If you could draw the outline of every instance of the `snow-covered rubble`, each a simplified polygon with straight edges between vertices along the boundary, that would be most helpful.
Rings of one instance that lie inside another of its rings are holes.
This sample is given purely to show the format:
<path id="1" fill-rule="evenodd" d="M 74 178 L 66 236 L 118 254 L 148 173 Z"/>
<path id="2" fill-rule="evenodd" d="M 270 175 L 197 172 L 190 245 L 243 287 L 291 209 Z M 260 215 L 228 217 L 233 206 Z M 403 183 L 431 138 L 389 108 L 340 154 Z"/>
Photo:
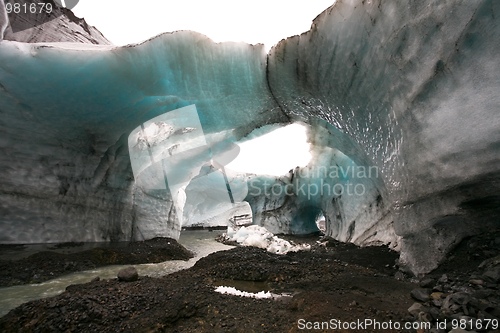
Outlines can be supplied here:
<path id="1" fill-rule="evenodd" d="M 233 228 L 229 226 L 227 232 L 221 236 L 223 240 L 228 241 L 236 242 L 244 246 L 252 246 L 264 249 L 270 252 L 280 254 L 284 254 L 291 251 L 294 252 L 304 250 L 310 250 L 310 245 L 306 244 L 294 244 L 276 236 L 265 228 L 257 225 L 252 225 L 247 227 Z"/>

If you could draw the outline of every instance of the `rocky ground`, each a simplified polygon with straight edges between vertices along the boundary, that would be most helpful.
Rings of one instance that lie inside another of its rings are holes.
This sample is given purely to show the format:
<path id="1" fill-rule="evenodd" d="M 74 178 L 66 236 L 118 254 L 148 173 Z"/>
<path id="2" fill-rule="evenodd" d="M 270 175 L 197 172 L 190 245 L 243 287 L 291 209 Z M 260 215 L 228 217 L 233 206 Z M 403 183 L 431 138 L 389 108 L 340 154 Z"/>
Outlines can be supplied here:
<path id="1" fill-rule="evenodd" d="M 419 287 L 411 291 L 411 297 L 417 301 L 410 307 L 409 312 L 415 320 L 432 323 L 432 332 L 448 332 L 455 328 L 478 332 L 500 332 L 500 245 L 500 232 L 494 230 L 490 233 L 465 239 L 460 244 L 435 271 L 420 279 Z"/>
<path id="2" fill-rule="evenodd" d="M 321 331 L 333 331 L 334 326 L 352 325 L 341 332 L 449 332 L 455 326 L 477 331 L 493 331 L 499 312 L 498 274 L 500 267 L 498 244 L 500 232 L 464 240 L 438 270 L 418 280 L 402 275 L 395 264 L 397 254 L 384 247 L 360 248 L 321 237 L 303 240 L 313 245 L 312 250 L 278 255 L 256 248 L 240 247 L 212 254 L 198 261 L 194 267 L 159 278 L 141 277 L 135 282 L 122 282 L 117 279 L 94 281 L 86 284 L 70 286 L 61 296 L 29 302 L 13 310 L 0 320 L 0 331 L 5 332 L 213 332 L 300 332 L 303 328 L 319 326 Z M 270 299 L 257 299 L 217 293 L 213 290 L 220 285 L 233 286 L 240 290 L 252 292 L 263 290 L 286 296 Z M 404 329 L 405 323 L 418 326 L 420 321 L 432 325 L 430 329 Z M 384 329 L 384 325 L 392 325 L 393 329 Z M 394 329 L 399 322 L 401 329 Z M 488 318 L 489 328 L 485 329 Z M 449 327 L 441 327 L 443 322 Z"/>
<path id="3" fill-rule="evenodd" d="M 109 245 L 85 251 L 65 254 L 52 251 L 43 251 L 19 260 L 0 260 L 0 287 L 32 283 L 38 283 L 74 272 L 88 270 L 109 265 L 139 264 L 148 263 L 157 263 L 169 260 L 187 260 L 194 256 L 175 240 L 170 238 L 155 238 L 150 240 L 129 243 L 125 245 L 117 242 L 116 246 Z M 82 244 L 76 243 L 65 243 L 54 246 L 54 248 L 77 247 Z"/>

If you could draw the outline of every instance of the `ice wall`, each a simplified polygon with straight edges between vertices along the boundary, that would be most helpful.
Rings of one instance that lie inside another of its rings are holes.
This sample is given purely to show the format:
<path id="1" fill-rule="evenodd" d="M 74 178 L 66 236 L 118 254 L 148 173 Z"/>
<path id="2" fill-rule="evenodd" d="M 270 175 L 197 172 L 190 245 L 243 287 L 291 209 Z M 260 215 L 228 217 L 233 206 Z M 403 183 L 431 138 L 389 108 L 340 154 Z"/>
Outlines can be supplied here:
<path id="1" fill-rule="evenodd" d="M 448 250 L 463 237 L 497 225 L 499 204 L 500 120 L 500 38 L 500 3 L 496 1 L 354 1 L 340 0 L 315 19 L 309 32 L 283 40 L 271 50 L 269 57 L 269 80 L 273 94 L 284 111 L 307 122 L 315 116 L 323 119 L 347 135 L 353 144 L 361 148 L 362 154 L 341 150 L 353 160 L 364 160 L 379 168 L 386 191 L 380 190 L 387 209 L 393 212 L 395 232 L 402 237 L 401 260 L 411 271 L 418 273 L 432 269 Z M 331 142 L 332 148 L 341 147 L 345 142 L 333 137 Z"/>
<path id="2" fill-rule="evenodd" d="M 263 125 L 301 121 L 310 125 L 309 137 L 315 149 L 313 164 L 280 177 L 255 176 L 247 185 L 261 186 L 263 180 L 289 192 L 315 184 L 346 185 L 348 180 L 365 186 L 366 195 L 354 197 L 305 193 L 262 196 L 249 193 L 247 197 L 256 222 L 275 232 L 301 233 L 315 230 L 314 218 L 323 212 L 329 236 L 363 245 L 384 242 L 401 249 L 401 263 L 416 274 L 433 269 L 446 252 L 463 237 L 497 227 L 500 203 L 500 94 L 500 20 L 500 2 L 492 0 L 454 1 L 340 0 L 316 18 L 309 32 L 283 40 L 266 56 L 263 47 L 234 43 L 215 44 L 200 33 L 184 32 L 165 34 L 136 46 L 118 48 L 80 44 L 26 44 L 3 40 L 0 44 L 0 243 L 19 242 L 122 240 L 178 235 L 183 218 L 194 225 L 203 220 L 203 211 L 211 204 L 210 197 L 194 182 L 186 187 L 187 198 L 183 213 L 178 211 L 166 190 L 145 190 L 134 183 L 127 146 L 127 135 L 140 124 L 159 115 L 194 103 L 209 144 L 225 141 L 236 142 Z M 377 177 L 327 177 L 303 176 L 304 170 L 336 167 L 377 168 Z"/>
<path id="3" fill-rule="evenodd" d="M 120 48 L 74 44 L 28 44 L 6 41 L 0 42 L 0 217 L 1 243 L 10 243 L 118 240 L 150 238 L 156 235 L 177 237 L 181 227 L 181 220 L 166 191 L 153 190 L 147 191 L 135 185 L 128 152 L 127 137 L 134 128 L 158 115 L 192 104 L 196 105 L 204 131 L 210 144 L 225 140 L 235 141 L 262 124 L 288 121 L 270 95 L 266 79 L 266 55 L 262 45 L 253 46 L 240 43 L 215 44 L 205 36 L 191 32 L 178 32 L 159 36 L 141 45 Z"/>
<path id="4" fill-rule="evenodd" d="M 8 20 L 7 12 L 4 5 L 3 0 L 0 0 L 0 42 L 4 37 L 4 33 L 9 23 L 9 18 Z"/>

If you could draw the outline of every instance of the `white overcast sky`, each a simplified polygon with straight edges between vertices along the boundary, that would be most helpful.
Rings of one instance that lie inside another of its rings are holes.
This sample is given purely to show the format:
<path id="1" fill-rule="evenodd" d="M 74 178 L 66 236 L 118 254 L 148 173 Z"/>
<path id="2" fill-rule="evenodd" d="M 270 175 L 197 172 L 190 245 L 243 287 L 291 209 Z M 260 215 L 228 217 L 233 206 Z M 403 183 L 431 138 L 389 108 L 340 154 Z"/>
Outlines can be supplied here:
<path id="1" fill-rule="evenodd" d="M 292 124 L 251 140 L 239 144 L 240 148 L 240 153 L 235 160 L 227 165 L 226 168 L 237 171 L 249 173 L 274 175 L 278 176 L 286 174 L 289 170 L 298 166 L 302 167 L 307 165 L 311 158 L 309 150 L 311 146 L 307 142 L 306 128 L 299 124 Z"/>
<path id="2" fill-rule="evenodd" d="M 204 34 L 216 42 L 233 41 L 237 42 L 241 41 L 253 44 L 262 43 L 269 49 L 282 39 L 308 31 L 313 19 L 336 1 L 334 0 L 255 0 L 249 1 L 227 0 L 194 0 L 190 1 L 152 0 L 147 1 L 107 0 L 81 0 L 73 10 L 76 16 L 85 18 L 87 23 L 94 26 L 116 45 L 124 45 L 144 41 L 161 33 L 182 30 L 193 30 Z M 227 167 L 233 170 L 260 174 L 283 175 L 296 166 L 305 166 L 311 158 L 306 140 L 305 127 L 298 125 L 292 125 L 275 131 L 264 136 L 244 143 L 240 145 L 241 151 L 239 156 Z"/>
<path id="3" fill-rule="evenodd" d="M 81 0 L 73 10 L 76 16 L 85 18 L 87 23 L 94 26 L 116 45 L 124 45 L 143 41 L 164 32 L 169 32 L 179 30 L 192 30 L 205 34 L 216 42 L 231 41 L 242 41 L 253 44 L 264 43 L 268 49 L 282 39 L 309 30 L 313 19 L 324 10 L 333 4 L 336 0 L 254 0 L 250 1 L 228 0 L 196 0 L 188 1 L 178 0 L 174 1 L 170 0 Z"/>

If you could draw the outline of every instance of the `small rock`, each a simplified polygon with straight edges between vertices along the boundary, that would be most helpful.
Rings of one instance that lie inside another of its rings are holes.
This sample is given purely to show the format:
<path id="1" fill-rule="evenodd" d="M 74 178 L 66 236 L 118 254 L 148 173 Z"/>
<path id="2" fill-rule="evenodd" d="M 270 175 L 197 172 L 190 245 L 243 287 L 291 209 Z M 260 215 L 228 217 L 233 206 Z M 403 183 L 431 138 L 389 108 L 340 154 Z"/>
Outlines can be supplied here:
<path id="1" fill-rule="evenodd" d="M 451 317 L 453 314 L 453 312 L 451 310 L 447 309 L 442 309 L 440 312 L 439 318 L 441 321 L 444 320 L 451 318 Z M 450 323 L 451 325 L 451 322 Z"/>
<path id="2" fill-rule="evenodd" d="M 443 294 L 442 292 L 433 292 L 432 294 L 431 292 L 430 298 L 434 300 L 439 300 Z"/>
<path id="3" fill-rule="evenodd" d="M 484 260 L 478 267 L 478 268 L 487 267 L 492 267 L 500 264 L 500 255 L 498 255 L 498 256 Z"/>
<path id="4" fill-rule="evenodd" d="M 469 302 L 470 307 L 474 309 L 484 311 L 490 307 L 490 306 L 489 302 L 483 299 L 480 299 L 472 298 Z"/>
<path id="5" fill-rule="evenodd" d="M 95 278 L 90 281 L 92 282 L 96 282 L 100 281 L 100 277 L 98 276 L 96 277 Z"/>
<path id="6" fill-rule="evenodd" d="M 468 247 L 472 249 L 477 247 L 479 245 L 475 242 L 472 242 L 468 244 Z"/>
<path id="7" fill-rule="evenodd" d="M 428 289 L 420 288 L 416 288 L 411 291 L 411 296 L 415 299 L 419 301 L 426 302 L 430 300 L 430 290 Z"/>
<path id="8" fill-rule="evenodd" d="M 468 303 L 471 297 L 467 293 L 463 292 L 459 292 L 452 295 L 452 300 L 456 303 L 460 305 L 463 305 Z"/>
<path id="9" fill-rule="evenodd" d="M 435 284 L 435 283 L 434 279 L 429 278 L 425 278 L 427 279 L 424 279 L 419 283 L 420 287 L 425 288 L 432 288 Z"/>
<path id="10" fill-rule="evenodd" d="M 443 292 L 443 287 L 441 285 L 437 285 L 433 287 L 433 291 L 442 292 Z"/>
<path id="11" fill-rule="evenodd" d="M 448 282 L 448 278 L 446 274 L 443 274 L 439 280 L 438 279 L 438 283 L 446 283 Z"/>
<path id="12" fill-rule="evenodd" d="M 493 295 L 495 295 L 494 294 L 493 290 L 487 289 L 481 289 L 483 290 L 479 290 L 475 292 L 474 292 L 473 296 L 476 298 L 481 299 L 485 299 Z"/>
<path id="13" fill-rule="evenodd" d="M 483 285 L 484 282 L 482 280 L 478 279 L 472 279 L 468 282 L 474 285 Z"/>
<path id="14" fill-rule="evenodd" d="M 453 305 L 452 298 L 453 295 L 451 294 L 446 297 L 442 304 L 442 309 L 444 310 L 448 310 Z"/>
<path id="15" fill-rule="evenodd" d="M 430 313 L 422 312 L 421 311 L 418 315 L 418 320 L 421 322 L 432 322 L 433 320 L 433 319 Z"/>
<path id="16" fill-rule="evenodd" d="M 487 278 L 489 280 L 495 283 L 498 283 L 500 280 L 500 265 L 498 265 L 484 272 L 483 276 Z"/>
<path id="17" fill-rule="evenodd" d="M 123 269 L 119 271 L 117 275 L 119 280 L 121 281 L 130 282 L 136 281 L 138 278 L 138 273 L 135 267 L 131 266 Z"/>
<path id="18" fill-rule="evenodd" d="M 438 308 L 432 307 L 431 309 L 430 307 L 429 313 L 432 317 L 435 320 L 439 318 L 439 316 L 440 312 Z"/>
<path id="19" fill-rule="evenodd" d="M 419 303 L 414 303 L 409 309 L 408 307 L 408 312 L 412 315 L 416 317 L 422 311 L 423 307 L 423 305 Z"/>
<path id="20" fill-rule="evenodd" d="M 443 304 L 442 300 L 440 299 L 434 299 L 432 302 L 433 305 L 439 308 L 441 308 Z"/>

